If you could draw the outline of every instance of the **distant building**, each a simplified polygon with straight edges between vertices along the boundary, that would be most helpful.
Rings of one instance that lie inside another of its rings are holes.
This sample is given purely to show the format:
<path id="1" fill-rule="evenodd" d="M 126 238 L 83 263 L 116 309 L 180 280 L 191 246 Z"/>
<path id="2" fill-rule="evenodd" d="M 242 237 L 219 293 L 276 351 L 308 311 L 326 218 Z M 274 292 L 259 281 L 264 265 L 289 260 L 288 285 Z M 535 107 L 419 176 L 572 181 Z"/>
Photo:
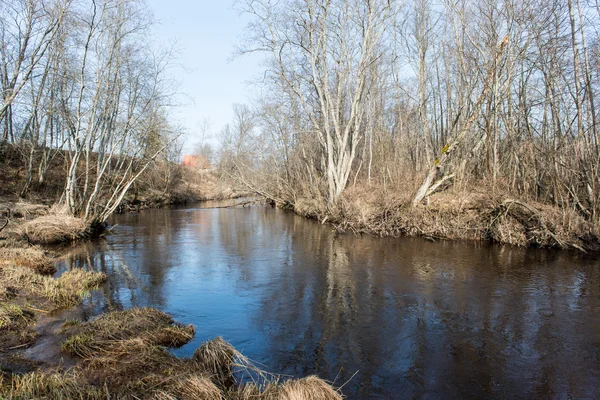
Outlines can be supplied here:
<path id="1" fill-rule="evenodd" d="M 207 169 L 211 169 L 213 168 L 210 162 L 203 156 L 189 155 L 185 155 L 183 159 L 182 165 L 187 167 L 206 170 Z"/>

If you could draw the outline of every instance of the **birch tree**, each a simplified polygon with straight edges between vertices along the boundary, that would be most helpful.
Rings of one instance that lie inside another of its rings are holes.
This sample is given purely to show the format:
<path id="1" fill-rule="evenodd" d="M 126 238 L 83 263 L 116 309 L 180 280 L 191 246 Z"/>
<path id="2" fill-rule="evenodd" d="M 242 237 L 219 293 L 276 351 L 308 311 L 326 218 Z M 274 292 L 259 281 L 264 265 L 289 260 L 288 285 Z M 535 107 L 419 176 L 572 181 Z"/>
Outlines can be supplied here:
<path id="1" fill-rule="evenodd" d="M 365 100 L 375 82 L 371 67 L 382 56 L 384 36 L 387 28 L 393 21 L 396 11 L 396 2 L 359 0 L 312 0 L 275 2 L 267 0 L 242 2 L 242 10 L 254 17 L 250 27 L 249 40 L 243 52 L 258 51 L 269 52 L 273 67 L 269 72 L 270 78 L 277 82 L 283 81 L 296 98 L 310 120 L 311 128 L 318 139 L 322 153 L 328 200 L 330 205 L 335 203 L 347 185 L 360 142 L 364 138 Z"/>

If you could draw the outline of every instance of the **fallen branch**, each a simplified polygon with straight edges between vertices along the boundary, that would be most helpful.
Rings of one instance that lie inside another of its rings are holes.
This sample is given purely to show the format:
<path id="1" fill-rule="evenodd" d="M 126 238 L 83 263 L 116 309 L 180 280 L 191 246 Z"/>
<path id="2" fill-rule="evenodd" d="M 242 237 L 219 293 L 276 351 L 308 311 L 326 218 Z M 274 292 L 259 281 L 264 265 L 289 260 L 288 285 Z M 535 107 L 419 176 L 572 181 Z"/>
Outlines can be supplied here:
<path id="1" fill-rule="evenodd" d="M 257 199 L 258 200 L 252 200 L 244 202 L 242 202 L 232 205 L 219 206 L 209 207 L 205 209 L 222 209 L 229 208 L 244 207 L 247 205 L 255 203 L 261 201 Z"/>
<path id="2" fill-rule="evenodd" d="M 425 198 L 429 197 L 430 196 L 440 187 L 446 182 L 449 180 L 454 178 L 455 174 L 451 173 L 452 174 L 445 175 L 430 187 L 425 196 Z"/>

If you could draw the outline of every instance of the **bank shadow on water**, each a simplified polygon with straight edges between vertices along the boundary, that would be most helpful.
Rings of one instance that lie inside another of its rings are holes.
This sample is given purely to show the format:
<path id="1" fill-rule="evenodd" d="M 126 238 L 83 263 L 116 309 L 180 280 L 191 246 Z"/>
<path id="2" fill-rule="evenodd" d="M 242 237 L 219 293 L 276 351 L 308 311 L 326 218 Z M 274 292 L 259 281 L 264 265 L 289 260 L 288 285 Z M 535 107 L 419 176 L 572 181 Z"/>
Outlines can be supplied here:
<path id="1" fill-rule="evenodd" d="M 314 373 L 337 384 L 349 398 L 600 398 L 600 261 L 594 256 L 562 251 L 527 250 L 503 246 L 457 242 L 432 242 L 411 238 L 394 239 L 337 235 L 331 228 L 282 211 L 264 207 L 238 209 L 193 207 L 150 211 L 113 217 L 114 230 L 104 238 L 77 248 L 60 266 L 63 270 L 78 267 L 107 272 L 110 282 L 86 301 L 87 314 L 136 306 L 153 306 L 172 314 L 177 321 L 197 326 L 196 339 L 176 352 L 182 356 L 190 355 L 203 341 L 220 335 L 268 371 L 301 377 Z"/>

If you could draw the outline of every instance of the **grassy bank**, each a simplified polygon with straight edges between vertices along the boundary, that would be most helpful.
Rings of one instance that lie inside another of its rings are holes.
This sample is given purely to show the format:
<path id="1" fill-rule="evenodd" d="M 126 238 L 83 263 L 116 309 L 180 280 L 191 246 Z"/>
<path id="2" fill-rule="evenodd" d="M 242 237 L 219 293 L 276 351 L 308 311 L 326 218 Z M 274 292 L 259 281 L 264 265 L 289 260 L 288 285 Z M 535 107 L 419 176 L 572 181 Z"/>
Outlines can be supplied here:
<path id="1" fill-rule="evenodd" d="M 2 387 L 3 395 L 11 399 L 47 398 L 62 399 L 80 398 L 85 399 L 127 398 L 166 399 L 341 399 L 340 394 L 329 385 L 315 377 L 281 382 L 275 377 L 260 371 L 229 344 L 220 338 L 205 342 L 191 358 L 181 359 L 173 356 L 168 352 L 167 347 L 179 347 L 194 337 L 194 327 L 176 324 L 168 315 L 153 309 L 143 308 L 105 314 L 92 321 L 79 323 L 71 321 L 63 328 L 70 335 L 62 344 L 63 351 L 81 359 L 76 367 L 67 371 L 50 370 L 43 373 L 37 372 L 6 378 Z M 254 376 L 254 382 L 241 383 L 241 375 Z"/>
<path id="2" fill-rule="evenodd" d="M 59 278 L 54 278 L 40 273 L 40 265 L 47 265 L 49 257 L 38 249 L 27 249 L 38 257 L 39 263 L 32 262 L 27 264 L 21 262 L 23 256 L 16 250 L 11 250 L 14 254 L 12 258 L 4 252 L 3 261 L 0 265 L 0 361 L 12 351 L 30 347 L 36 340 L 35 321 L 39 315 L 46 315 L 55 311 L 79 305 L 90 289 L 97 287 L 106 280 L 106 276 L 101 273 L 74 270 L 66 272 Z M 45 266 L 42 271 L 47 272 Z"/>
<path id="3" fill-rule="evenodd" d="M 66 369 L 57 363 L 37 363 L 22 357 L 21 349 L 31 346 L 36 340 L 35 322 L 38 315 L 78 304 L 88 291 L 99 286 L 107 278 L 103 274 L 78 270 L 68 271 L 58 279 L 41 275 L 32 268 L 12 265 L 3 265 L 0 270 L 0 398 L 13 399 L 239 399 L 342 399 L 341 395 L 328 384 L 315 377 L 283 382 L 277 377 L 259 370 L 229 344 L 219 338 L 204 343 L 191 358 L 181 359 L 170 354 L 168 348 L 179 347 L 189 342 L 195 336 L 194 326 L 177 324 L 169 315 L 154 309 L 147 308 L 107 313 L 89 321 L 66 320 L 59 335 L 65 338 L 60 345 L 62 355 L 78 360 L 74 367 Z M 20 371 L 11 368 L 16 362 Z"/>
<path id="4" fill-rule="evenodd" d="M 600 251 L 600 229 L 583 218 L 575 209 L 567 213 L 561 208 L 528 199 L 519 199 L 500 191 L 487 191 L 483 189 L 453 189 L 431 195 L 426 204 L 412 207 L 412 191 L 387 190 L 376 187 L 350 187 L 345 191 L 340 200 L 334 207 L 328 207 L 326 201 L 317 197 L 299 196 L 292 200 L 278 203 L 279 207 L 292 209 L 298 214 L 332 224 L 340 232 L 363 233 L 378 236 L 421 236 L 432 240 L 441 239 L 484 241 L 527 247 L 574 249 L 578 251 Z"/>
<path id="5" fill-rule="evenodd" d="M 194 337 L 195 327 L 175 323 L 169 315 L 149 308 L 107 313 L 88 321 L 64 319 L 60 332 L 45 332 L 39 328 L 40 321 L 60 311 L 78 306 L 91 290 L 98 288 L 108 278 L 104 274 L 76 269 L 65 272 L 58 278 L 52 276 L 56 271 L 54 264 L 59 256 L 41 245 L 75 240 L 84 237 L 88 229 L 82 221 L 64 216 L 48 207 L 11 203 L 12 210 L 20 210 L 12 223 L 0 233 L 0 399 L 9 399 L 263 399 L 342 399 L 341 395 L 327 383 L 315 377 L 284 381 L 257 368 L 229 344 L 219 338 L 206 342 L 189 359 L 180 359 L 169 353 L 169 348 L 183 346 Z M 42 339 L 57 349 L 51 351 L 60 356 L 50 362 L 28 359 L 25 351 Z M 66 369 L 61 359 L 69 359 L 74 366 Z"/>

